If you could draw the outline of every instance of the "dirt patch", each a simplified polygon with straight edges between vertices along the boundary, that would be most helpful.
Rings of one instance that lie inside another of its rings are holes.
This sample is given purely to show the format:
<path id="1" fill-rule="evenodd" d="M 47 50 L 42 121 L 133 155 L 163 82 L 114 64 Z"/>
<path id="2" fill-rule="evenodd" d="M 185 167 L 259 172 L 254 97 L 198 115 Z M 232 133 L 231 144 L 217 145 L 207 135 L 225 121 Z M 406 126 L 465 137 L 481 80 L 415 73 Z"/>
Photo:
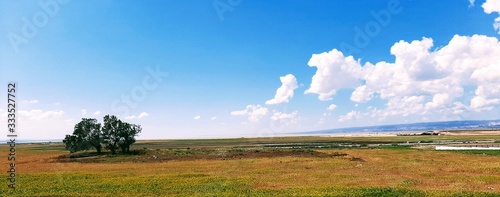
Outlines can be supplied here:
<path id="1" fill-rule="evenodd" d="M 365 162 L 367 161 L 363 159 L 358 157 L 352 157 L 348 159 L 351 161 Z"/>
<path id="2" fill-rule="evenodd" d="M 112 155 L 106 154 L 100 155 L 89 153 L 82 153 L 61 155 L 55 158 L 51 158 L 51 162 L 69 162 L 92 163 L 103 163 L 126 162 L 155 162 L 178 161 L 201 160 L 222 160 L 237 159 L 260 158 L 293 157 L 303 157 L 326 158 L 342 158 L 349 159 L 348 154 L 339 152 L 329 153 L 320 152 L 309 150 L 249 150 L 239 151 L 231 150 L 227 151 L 199 150 L 180 151 L 176 150 L 172 151 L 173 150 L 142 150 L 132 155 Z"/>

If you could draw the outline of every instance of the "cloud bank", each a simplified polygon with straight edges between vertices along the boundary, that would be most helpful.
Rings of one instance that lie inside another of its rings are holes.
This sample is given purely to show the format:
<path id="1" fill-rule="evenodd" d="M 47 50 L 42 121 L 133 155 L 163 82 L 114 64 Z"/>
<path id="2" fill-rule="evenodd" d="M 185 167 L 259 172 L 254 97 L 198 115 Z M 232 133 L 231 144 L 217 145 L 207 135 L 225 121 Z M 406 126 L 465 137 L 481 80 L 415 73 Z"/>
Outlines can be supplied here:
<path id="1" fill-rule="evenodd" d="M 366 113 L 352 111 L 338 119 L 343 122 L 365 116 L 377 118 L 381 120 L 391 116 L 426 115 L 432 113 L 446 114 L 448 116 L 459 115 L 469 111 L 479 112 L 491 110 L 500 104 L 500 44 L 497 38 L 482 35 L 464 36 L 455 35 L 446 46 L 433 50 L 433 40 L 429 38 L 407 42 L 402 40 L 394 44 L 390 51 L 395 57 L 395 62 L 382 61 L 373 64 L 368 62 L 363 65 L 351 56 L 346 57 L 338 50 L 312 55 L 309 66 L 318 68 L 306 93 L 318 94 L 319 100 L 331 100 L 338 89 L 354 89 L 350 98 L 352 102 L 365 103 L 377 98 L 386 101 L 384 109 L 370 108 Z"/>

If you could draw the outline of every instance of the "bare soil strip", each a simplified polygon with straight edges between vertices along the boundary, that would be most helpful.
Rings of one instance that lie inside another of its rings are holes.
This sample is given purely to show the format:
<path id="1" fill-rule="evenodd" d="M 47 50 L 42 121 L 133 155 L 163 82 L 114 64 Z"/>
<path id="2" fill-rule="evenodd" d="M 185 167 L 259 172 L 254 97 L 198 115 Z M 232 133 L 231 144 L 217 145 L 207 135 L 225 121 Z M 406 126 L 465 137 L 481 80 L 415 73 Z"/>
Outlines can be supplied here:
<path id="1" fill-rule="evenodd" d="M 240 159 L 246 159 L 286 157 L 304 157 L 327 158 L 338 158 L 347 159 L 353 161 L 365 161 L 360 158 L 350 157 L 345 153 L 337 152 L 331 153 L 327 153 L 309 150 L 245 150 L 235 151 L 233 150 L 216 152 L 207 150 L 203 151 L 175 151 L 161 150 L 157 151 L 145 150 L 137 151 L 130 155 L 118 155 L 114 156 L 108 154 L 98 155 L 92 152 L 88 152 L 72 154 L 67 154 L 56 157 L 49 160 L 51 162 L 58 162 L 62 163 L 71 162 L 89 163 L 114 162 L 156 162 L 179 161 L 202 160 L 217 160 Z"/>

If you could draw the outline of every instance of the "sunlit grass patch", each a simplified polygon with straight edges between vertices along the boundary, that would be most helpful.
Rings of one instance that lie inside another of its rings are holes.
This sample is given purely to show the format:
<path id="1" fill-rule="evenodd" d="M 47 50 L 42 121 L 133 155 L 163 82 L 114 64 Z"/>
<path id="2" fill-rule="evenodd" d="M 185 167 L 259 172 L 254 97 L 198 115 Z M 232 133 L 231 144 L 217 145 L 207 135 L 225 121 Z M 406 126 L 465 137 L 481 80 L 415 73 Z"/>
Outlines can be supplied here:
<path id="1" fill-rule="evenodd" d="M 195 140 L 175 142 L 182 147 L 176 147 L 158 142 L 148 142 L 146 149 L 140 145 L 136 150 L 145 154 L 111 156 L 107 154 L 100 155 L 101 162 L 58 162 L 55 158 L 69 153 L 48 145 L 50 151 L 44 151 L 42 145 L 19 146 L 18 188 L 13 192 L 6 187 L 0 188 L 0 196 L 169 196 L 177 195 L 186 196 L 417 196 L 497 196 L 500 189 L 500 158 L 496 155 L 474 154 L 452 151 L 437 151 L 429 149 L 416 149 L 404 147 L 360 148 L 333 148 L 321 149 L 303 148 L 293 149 L 265 148 L 254 146 L 260 140 L 264 143 L 270 143 L 271 139 L 233 139 L 229 140 L 201 140 L 209 145 L 197 145 Z M 7 149 L 0 145 L 0 154 L 6 153 Z M 161 161 L 157 159 L 168 155 L 173 156 Z M 293 139 L 277 139 L 288 143 Z M 94 157 L 93 152 L 86 152 L 87 156 Z M 216 147 L 208 147 L 217 143 L 223 143 Z M 7 165 L 5 159 L 0 164 Z M 320 138 L 303 138 L 307 140 Z M 247 140 L 249 144 L 241 143 Z"/>

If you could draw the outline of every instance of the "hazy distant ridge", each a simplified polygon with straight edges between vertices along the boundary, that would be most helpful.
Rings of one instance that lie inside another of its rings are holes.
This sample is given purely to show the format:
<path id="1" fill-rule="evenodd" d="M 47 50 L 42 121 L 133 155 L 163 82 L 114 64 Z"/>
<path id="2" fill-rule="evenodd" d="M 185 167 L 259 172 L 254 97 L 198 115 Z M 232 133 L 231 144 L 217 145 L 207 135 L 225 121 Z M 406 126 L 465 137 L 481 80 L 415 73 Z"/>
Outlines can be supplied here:
<path id="1" fill-rule="evenodd" d="M 493 129 L 497 128 L 500 129 L 500 120 L 466 120 L 464 121 L 454 121 L 432 122 L 427 122 L 406 124 L 386 125 L 375 126 L 359 127 L 355 127 L 332 129 L 326 130 L 303 132 L 298 133 L 300 134 L 319 134 L 340 133 L 363 132 L 384 132 L 407 131 L 418 131 L 441 130 L 453 130 L 476 129 Z"/>

